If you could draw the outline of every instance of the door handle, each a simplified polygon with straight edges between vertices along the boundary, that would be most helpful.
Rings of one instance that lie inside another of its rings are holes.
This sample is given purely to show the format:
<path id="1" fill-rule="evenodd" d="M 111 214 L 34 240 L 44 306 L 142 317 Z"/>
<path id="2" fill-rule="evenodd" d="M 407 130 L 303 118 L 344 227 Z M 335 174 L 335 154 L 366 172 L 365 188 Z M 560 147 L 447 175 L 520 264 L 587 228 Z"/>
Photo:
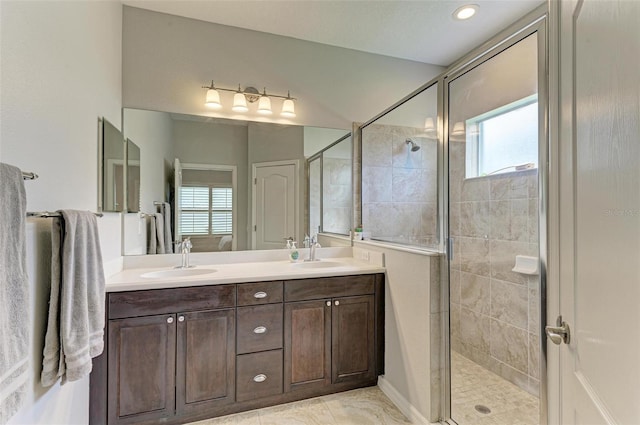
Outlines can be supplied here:
<path id="1" fill-rule="evenodd" d="M 570 328 L 568 324 L 562 320 L 562 315 L 557 318 L 556 326 L 545 326 L 545 333 L 554 344 L 559 345 L 564 342 L 566 344 L 570 344 Z"/>

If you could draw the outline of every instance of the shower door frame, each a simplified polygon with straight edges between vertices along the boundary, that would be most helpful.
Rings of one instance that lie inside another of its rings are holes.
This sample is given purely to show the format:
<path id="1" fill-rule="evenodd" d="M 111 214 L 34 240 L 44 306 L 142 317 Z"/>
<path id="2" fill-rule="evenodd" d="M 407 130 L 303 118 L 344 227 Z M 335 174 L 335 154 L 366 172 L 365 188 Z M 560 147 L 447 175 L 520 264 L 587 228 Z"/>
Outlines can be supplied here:
<path id="1" fill-rule="evenodd" d="M 442 186 L 440 202 L 442 222 L 441 227 L 446 255 L 442 257 L 441 269 L 442 335 L 441 364 L 442 369 L 441 422 L 447 424 L 457 424 L 451 417 L 451 363 L 449 279 L 449 264 L 452 259 L 452 242 L 449 229 L 449 107 L 449 83 L 472 69 L 504 51 L 532 34 L 537 33 L 538 71 L 538 153 L 539 157 L 538 172 L 538 230 L 540 283 L 539 300 L 540 323 L 538 331 L 540 338 L 539 367 L 540 386 L 539 393 L 540 408 L 539 413 L 540 425 L 548 425 L 547 339 L 544 331 L 546 324 L 548 237 L 548 180 L 550 153 L 549 116 L 548 33 L 547 35 L 548 21 L 547 6 L 543 4 L 453 64 L 441 75 L 439 83 L 439 105 L 442 109 L 439 113 L 439 138 L 441 142 Z"/>

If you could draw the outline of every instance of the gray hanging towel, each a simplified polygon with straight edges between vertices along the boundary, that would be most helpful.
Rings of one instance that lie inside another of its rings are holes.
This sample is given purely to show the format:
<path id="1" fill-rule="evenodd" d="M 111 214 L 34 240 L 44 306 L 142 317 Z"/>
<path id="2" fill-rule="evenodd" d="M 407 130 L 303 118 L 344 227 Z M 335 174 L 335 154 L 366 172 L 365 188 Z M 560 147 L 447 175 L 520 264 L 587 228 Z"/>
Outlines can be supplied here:
<path id="1" fill-rule="evenodd" d="M 51 386 L 61 377 L 63 383 L 79 380 L 90 373 L 92 368 L 92 359 L 102 353 L 104 344 L 105 306 L 105 279 L 96 216 L 91 212 L 71 210 L 60 210 L 61 216 L 53 218 L 52 237 L 51 290 L 41 378 L 42 386 Z"/>
<path id="2" fill-rule="evenodd" d="M 0 424 L 7 423 L 23 404 L 31 384 L 28 379 L 30 370 L 29 353 L 30 330 L 32 327 L 29 310 L 30 304 L 28 278 L 26 268 L 26 197 L 21 170 L 13 166 L 0 163 Z"/>

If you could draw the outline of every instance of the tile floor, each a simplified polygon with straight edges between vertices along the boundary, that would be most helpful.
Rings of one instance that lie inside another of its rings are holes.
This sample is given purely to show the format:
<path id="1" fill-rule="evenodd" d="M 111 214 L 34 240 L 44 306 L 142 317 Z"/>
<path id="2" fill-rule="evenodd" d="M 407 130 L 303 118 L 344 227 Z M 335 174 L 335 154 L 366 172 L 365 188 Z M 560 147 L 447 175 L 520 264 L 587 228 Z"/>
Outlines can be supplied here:
<path id="1" fill-rule="evenodd" d="M 187 425 L 333 425 L 386 425 L 411 424 L 377 386 L 349 391 L 286 404 L 207 420 L 192 423 Z"/>
<path id="2" fill-rule="evenodd" d="M 456 352 L 452 351 L 451 357 L 452 418 L 460 425 L 539 425 L 539 399 L 482 367 Z M 492 413 L 482 414 L 475 409 L 476 405 L 484 405 L 490 409 Z"/>

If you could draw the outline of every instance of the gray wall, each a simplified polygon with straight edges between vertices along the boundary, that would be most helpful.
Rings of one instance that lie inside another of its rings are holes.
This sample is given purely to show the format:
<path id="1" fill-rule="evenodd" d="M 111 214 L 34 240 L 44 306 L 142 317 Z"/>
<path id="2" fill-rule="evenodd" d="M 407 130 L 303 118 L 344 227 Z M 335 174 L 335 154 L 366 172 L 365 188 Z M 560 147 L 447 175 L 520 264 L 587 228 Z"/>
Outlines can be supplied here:
<path id="1" fill-rule="evenodd" d="M 270 93 L 286 94 L 289 89 L 292 95 L 299 99 L 296 105 L 297 118 L 288 120 L 275 117 L 267 119 L 252 112 L 240 115 L 244 119 L 334 128 L 350 129 L 352 121 L 364 122 L 442 71 L 443 67 L 362 52 L 179 17 L 129 7 L 125 7 L 123 25 L 123 104 L 128 107 L 231 118 L 239 117 L 227 107 L 219 112 L 204 107 L 205 90 L 200 87 L 214 79 L 218 86 L 232 88 L 238 85 L 253 85 L 260 90 L 265 86 Z M 223 102 L 230 104 L 232 93 L 221 93 Z M 281 101 L 273 99 L 274 110 L 281 108 Z"/>

